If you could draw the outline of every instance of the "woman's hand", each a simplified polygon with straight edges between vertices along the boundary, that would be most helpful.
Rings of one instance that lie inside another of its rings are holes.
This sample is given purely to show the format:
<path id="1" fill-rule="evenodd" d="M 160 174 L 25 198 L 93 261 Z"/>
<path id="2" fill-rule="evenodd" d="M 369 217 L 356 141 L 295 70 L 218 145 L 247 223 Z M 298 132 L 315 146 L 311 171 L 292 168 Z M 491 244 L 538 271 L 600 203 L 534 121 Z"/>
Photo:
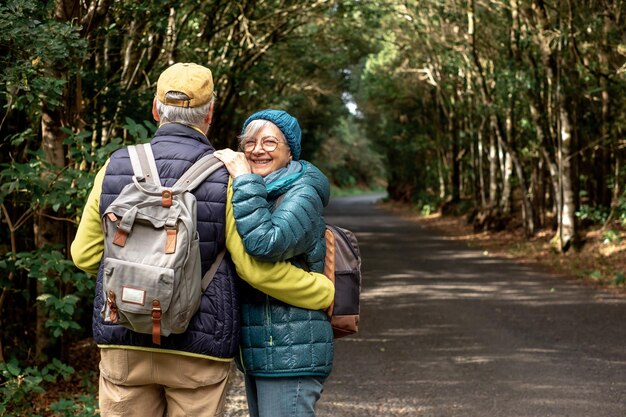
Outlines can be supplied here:
<path id="1" fill-rule="evenodd" d="M 226 148 L 227 149 L 218 150 L 214 152 L 215 156 L 224 163 L 231 176 L 235 178 L 240 175 L 251 173 L 250 167 L 245 157 L 244 153 L 240 152 L 236 152 L 230 149 Z"/>

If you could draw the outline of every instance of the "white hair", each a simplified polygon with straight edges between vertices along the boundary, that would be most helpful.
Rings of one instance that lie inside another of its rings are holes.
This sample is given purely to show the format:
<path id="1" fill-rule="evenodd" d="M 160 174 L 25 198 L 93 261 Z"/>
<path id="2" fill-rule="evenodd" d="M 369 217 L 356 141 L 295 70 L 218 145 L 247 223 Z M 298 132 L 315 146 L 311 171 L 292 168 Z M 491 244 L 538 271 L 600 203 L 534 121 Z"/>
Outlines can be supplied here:
<path id="1" fill-rule="evenodd" d="M 242 134 L 238 137 L 240 146 L 245 140 L 252 138 L 254 138 L 260 130 L 264 127 L 269 124 L 275 126 L 278 131 L 280 136 L 278 139 L 280 139 L 284 142 L 287 143 L 286 139 L 280 128 L 270 121 L 261 119 L 257 119 L 252 121 L 247 125 Z"/>
<path id="2" fill-rule="evenodd" d="M 156 107 L 161 123 L 179 123 L 187 125 L 198 126 L 203 124 L 214 98 L 213 98 L 207 103 L 197 107 L 183 107 L 168 105 L 163 103 L 157 99 L 156 102 Z M 181 92 L 168 92 L 165 97 L 168 99 L 177 100 L 189 100 L 189 97 L 185 94 Z"/>

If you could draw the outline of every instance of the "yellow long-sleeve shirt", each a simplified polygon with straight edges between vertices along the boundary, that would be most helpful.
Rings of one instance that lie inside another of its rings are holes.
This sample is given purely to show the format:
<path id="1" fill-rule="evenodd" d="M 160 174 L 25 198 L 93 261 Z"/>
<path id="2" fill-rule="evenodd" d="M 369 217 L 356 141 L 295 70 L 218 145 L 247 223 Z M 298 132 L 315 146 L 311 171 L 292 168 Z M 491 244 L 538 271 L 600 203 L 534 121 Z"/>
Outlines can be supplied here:
<path id="1" fill-rule="evenodd" d="M 232 180 L 228 187 L 226 211 L 226 246 L 236 267 L 238 275 L 255 288 L 277 299 L 297 307 L 318 310 L 328 308 L 334 299 L 334 286 L 324 275 L 312 272 L 307 272 L 286 262 L 279 262 L 273 263 L 260 261 L 247 254 L 236 228 L 232 205 Z M 102 230 L 99 209 L 100 198 L 106 165 L 96 175 L 93 187 L 86 203 L 76 236 L 71 246 L 71 253 L 73 261 L 78 268 L 92 274 L 97 274 L 104 250 L 104 236 Z"/>

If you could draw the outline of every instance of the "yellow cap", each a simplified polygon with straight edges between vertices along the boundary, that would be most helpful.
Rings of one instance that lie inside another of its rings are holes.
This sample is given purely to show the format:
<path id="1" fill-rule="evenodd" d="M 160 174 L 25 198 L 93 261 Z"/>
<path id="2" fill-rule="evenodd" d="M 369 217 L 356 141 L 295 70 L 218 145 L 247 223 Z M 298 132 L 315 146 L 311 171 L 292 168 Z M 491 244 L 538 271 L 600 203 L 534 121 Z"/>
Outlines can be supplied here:
<path id="1" fill-rule="evenodd" d="M 211 71 L 207 68 L 197 64 L 191 63 L 176 63 L 162 72 L 157 83 L 157 99 L 164 104 L 181 107 L 197 107 L 207 103 L 212 99 L 214 85 Z M 190 100 L 167 99 L 165 94 L 169 92 L 181 92 L 188 96 Z"/>

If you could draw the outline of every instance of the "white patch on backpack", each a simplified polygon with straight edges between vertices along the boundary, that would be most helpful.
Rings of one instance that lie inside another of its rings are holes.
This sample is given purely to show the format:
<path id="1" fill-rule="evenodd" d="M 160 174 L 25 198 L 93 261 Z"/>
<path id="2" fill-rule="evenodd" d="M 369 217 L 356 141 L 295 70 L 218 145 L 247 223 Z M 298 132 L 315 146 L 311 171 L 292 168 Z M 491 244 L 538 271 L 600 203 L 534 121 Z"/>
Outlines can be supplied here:
<path id="1" fill-rule="evenodd" d="M 131 288 L 132 287 L 122 286 L 122 294 L 121 298 L 123 302 L 135 304 L 143 306 L 145 303 L 146 291 L 141 289 Z"/>

